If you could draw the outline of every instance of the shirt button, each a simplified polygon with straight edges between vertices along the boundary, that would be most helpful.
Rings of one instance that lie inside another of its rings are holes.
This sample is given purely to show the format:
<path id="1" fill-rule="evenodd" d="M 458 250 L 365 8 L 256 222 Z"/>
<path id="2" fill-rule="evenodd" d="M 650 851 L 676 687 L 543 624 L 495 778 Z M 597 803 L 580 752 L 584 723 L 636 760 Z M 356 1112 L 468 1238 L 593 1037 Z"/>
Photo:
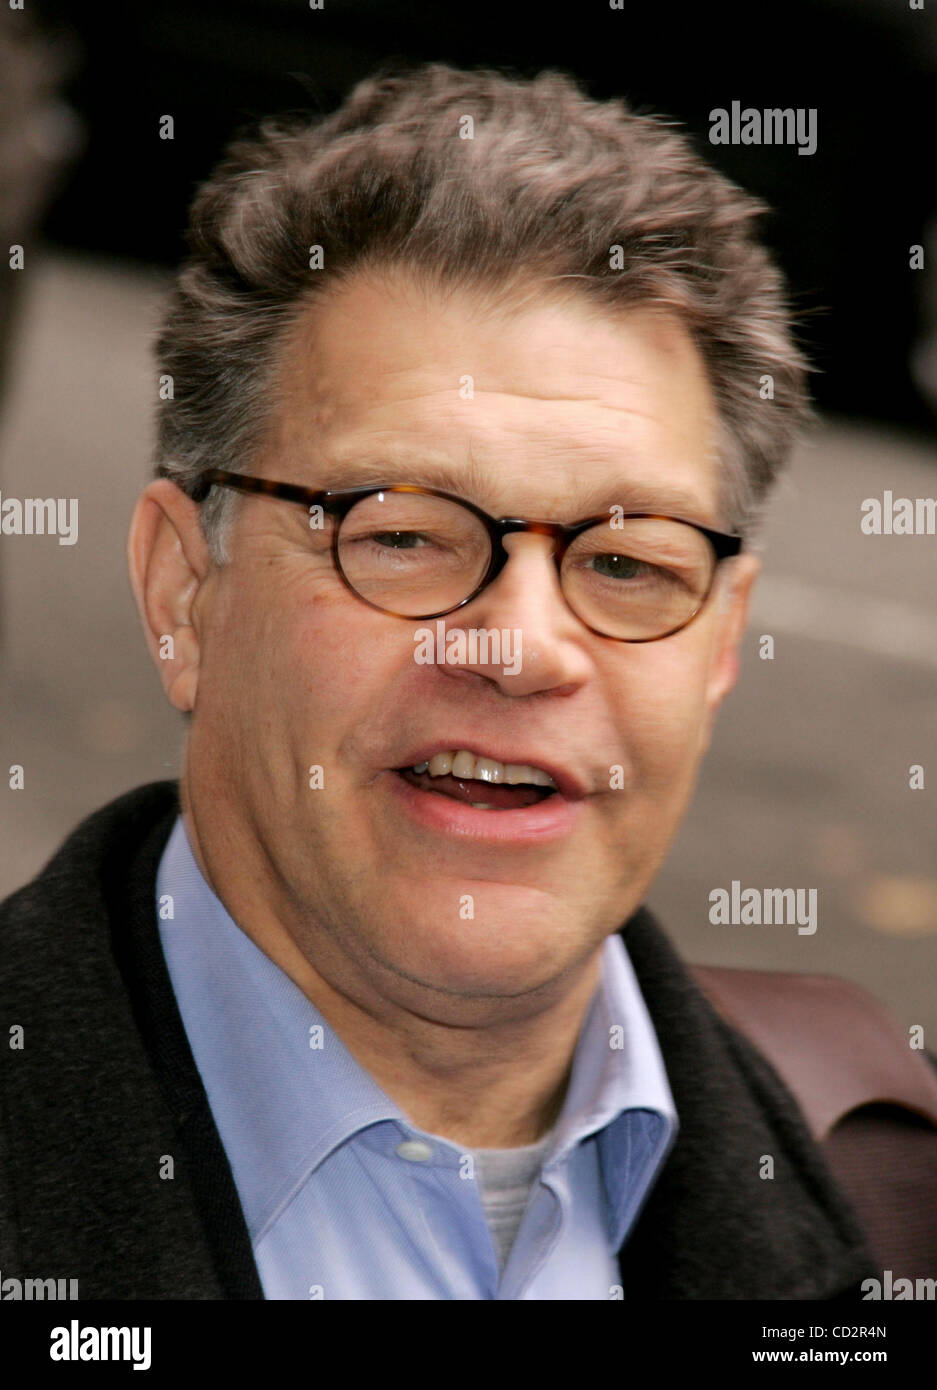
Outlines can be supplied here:
<path id="1" fill-rule="evenodd" d="M 402 1141 L 395 1150 L 399 1156 L 410 1161 L 421 1162 L 431 1159 L 433 1155 L 433 1150 L 431 1146 L 420 1140 Z"/>

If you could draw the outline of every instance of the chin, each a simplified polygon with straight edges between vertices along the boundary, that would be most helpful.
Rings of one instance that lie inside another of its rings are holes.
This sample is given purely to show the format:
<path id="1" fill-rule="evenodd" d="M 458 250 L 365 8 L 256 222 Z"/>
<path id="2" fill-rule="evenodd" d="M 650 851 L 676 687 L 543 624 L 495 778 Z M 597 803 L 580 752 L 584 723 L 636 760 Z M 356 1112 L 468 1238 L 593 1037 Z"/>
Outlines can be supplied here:
<path id="1" fill-rule="evenodd" d="M 392 960 L 403 973 L 427 985 L 444 990 L 478 990 L 490 993 L 521 993 L 534 989 L 564 972 L 574 959 L 587 951 L 585 926 L 575 931 L 571 912 L 559 912 L 555 901 L 546 911 L 541 894 L 523 907 L 516 901 L 506 904 L 489 890 L 474 894 L 473 916 L 468 916 L 469 904 L 452 911 L 452 896 L 447 896 L 444 910 L 426 911 L 426 898 L 417 923 L 411 915 L 405 934 L 394 942 L 386 941 L 386 959 Z"/>

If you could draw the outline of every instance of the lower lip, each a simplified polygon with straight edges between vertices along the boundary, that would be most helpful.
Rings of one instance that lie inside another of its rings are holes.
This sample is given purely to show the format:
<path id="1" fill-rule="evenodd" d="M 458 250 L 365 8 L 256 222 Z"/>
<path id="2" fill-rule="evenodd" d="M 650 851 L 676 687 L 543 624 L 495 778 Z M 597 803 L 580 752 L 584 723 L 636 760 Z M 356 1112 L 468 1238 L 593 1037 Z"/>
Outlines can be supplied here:
<path id="1" fill-rule="evenodd" d="M 508 844 L 536 844 L 556 841 L 570 834 L 578 822 L 584 802 L 568 800 L 557 793 L 529 807 L 510 810 L 481 810 L 436 792 L 419 790 L 394 771 L 388 771 L 384 776 L 390 792 L 400 810 L 423 827 L 452 836 Z"/>

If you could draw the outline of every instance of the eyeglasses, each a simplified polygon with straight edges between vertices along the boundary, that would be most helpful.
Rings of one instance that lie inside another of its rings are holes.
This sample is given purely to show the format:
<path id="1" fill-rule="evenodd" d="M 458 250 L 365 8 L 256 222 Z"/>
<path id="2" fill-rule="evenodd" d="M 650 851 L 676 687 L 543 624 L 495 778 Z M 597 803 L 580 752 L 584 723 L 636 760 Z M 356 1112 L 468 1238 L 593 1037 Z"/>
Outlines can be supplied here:
<path id="1" fill-rule="evenodd" d="M 573 525 L 510 518 L 496 519 L 469 502 L 439 490 L 409 485 L 368 486 L 342 490 L 317 490 L 212 468 L 201 475 L 188 494 L 200 504 L 215 485 L 299 504 L 308 509 L 312 528 L 319 517 L 332 516 L 331 556 L 344 586 L 369 606 L 391 616 L 410 619 L 440 618 L 468 604 L 499 576 L 510 555 L 502 542 L 510 534 L 527 532 L 551 538 L 561 591 L 570 609 L 592 632 L 624 642 L 658 641 L 683 629 L 698 615 L 711 594 L 719 562 L 739 554 L 744 541 L 680 518 L 612 509 L 608 515 L 594 516 Z"/>

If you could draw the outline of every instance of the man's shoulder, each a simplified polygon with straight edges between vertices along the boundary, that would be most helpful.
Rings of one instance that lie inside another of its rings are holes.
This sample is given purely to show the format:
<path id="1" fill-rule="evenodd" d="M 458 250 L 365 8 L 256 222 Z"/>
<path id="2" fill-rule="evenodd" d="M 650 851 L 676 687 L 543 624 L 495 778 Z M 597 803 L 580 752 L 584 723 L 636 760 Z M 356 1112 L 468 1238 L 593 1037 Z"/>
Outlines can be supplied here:
<path id="1" fill-rule="evenodd" d="M 38 1083 L 56 1085 L 55 1068 L 49 1066 L 53 1036 L 61 1047 L 66 1021 L 81 1032 L 81 1051 L 93 1035 L 116 1041 L 130 1025 L 133 992 L 125 976 L 125 956 L 132 931 L 155 918 L 155 870 L 178 811 L 178 787 L 174 781 L 141 786 L 118 797 L 79 822 L 36 876 L 0 904 L 0 1007 L 22 1024 L 27 1034 L 18 1072 L 33 1074 Z"/>
<path id="2" fill-rule="evenodd" d="M 807 1126 L 799 1104 L 763 1053 L 718 1013 L 663 928 L 646 908 L 639 909 L 621 931 L 655 1029 L 680 1121 L 679 1135 L 624 1253 L 623 1274 L 633 1282 L 630 1297 L 790 1298 L 803 1299 L 849 1296 L 872 1270 L 864 1235 Z M 771 1181 L 765 1181 L 765 1157 L 771 1158 Z M 732 1255 L 724 1260 L 713 1255 L 720 1250 Z"/>
<path id="3" fill-rule="evenodd" d="M 68 834 L 43 867 L 32 879 L 0 902 L 0 926 L 5 960 L 23 931 L 31 931 L 37 913 L 53 924 L 48 914 L 51 905 L 64 912 L 88 898 L 106 899 L 110 881 L 125 872 L 135 852 L 155 829 L 171 824 L 179 809 L 178 782 L 166 780 L 143 785 L 122 794 L 87 816 Z M 30 935 L 29 944 L 35 948 L 36 938 Z"/>
<path id="4" fill-rule="evenodd" d="M 231 1240 L 247 1274 L 233 1296 L 257 1296 L 246 1233 L 238 1228 L 239 1208 L 201 1096 L 159 954 L 155 885 L 158 864 L 179 808 L 177 783 L 163 782 L 136 788 L 96 811 L 77 826 L 34 879 L 0 905 L 0 1016 L 18 1024 L 17 1046 L 0 1048 L 0 1143 L 9 1149 L 0 1172 L 0 1262 L 6 1274 L 61 1273 L 78 1280 L 80 1298 L 214 1298 L 226 1296 L 223 1272 L 231 1266 Z M 198 1183 L 204 1172 L 212 1188 L 207 1205 L 224 1188 L 225 1216 L 207 1231 Z M 220 1240 L 224 1249 L 216 1256 L 211 1242 Z M 171 1161 L 173 1182 L 162 1180 Z"/>

